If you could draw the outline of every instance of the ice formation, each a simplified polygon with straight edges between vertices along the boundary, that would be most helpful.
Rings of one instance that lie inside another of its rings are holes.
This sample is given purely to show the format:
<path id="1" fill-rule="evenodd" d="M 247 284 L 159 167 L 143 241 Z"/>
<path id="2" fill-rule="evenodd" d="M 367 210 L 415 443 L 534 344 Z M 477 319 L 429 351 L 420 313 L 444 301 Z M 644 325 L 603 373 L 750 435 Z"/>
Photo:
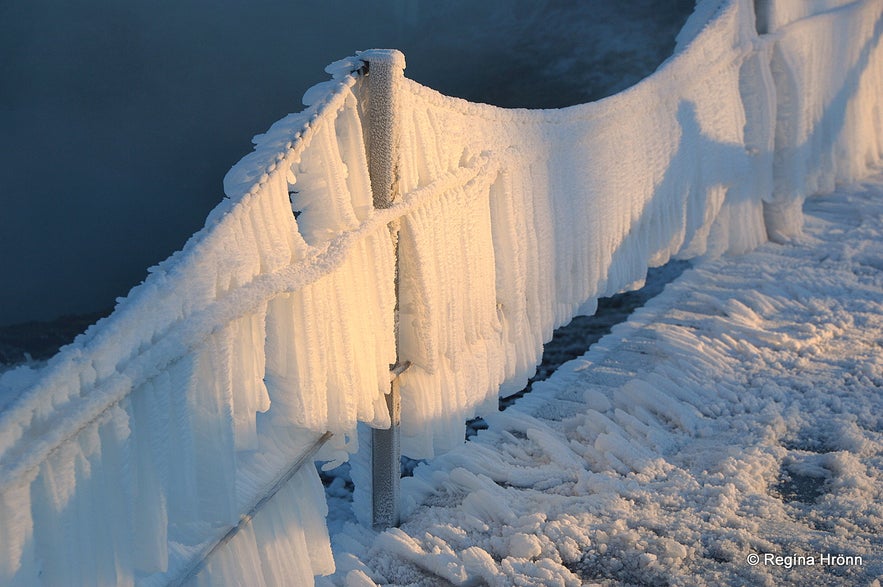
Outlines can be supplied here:
<path id="1" fill-rule="evenodd" d="M 771 32 L 771 68 L 775 81 L 777 101 L 775 132 L 775 184 L 773 196 L 765 209 L 767 226 L 771 238 L 780 242 L 799 236 L 802 223 L 801 205 L 807 195 L 832 192 L 836 183 L 853 181 L 866 175 L 868 168 L 880 160 L 882 133 L 878 97 L 883 89 L 883 74 L 880 67 L 881 59 L 879 5 L 875 2 L 855 2 L 832 1 L 811 3 L 791 2 L 772 2 L 761 16 Z"/>
<path id="2" fill-rule="evenodd" d="M 210 215 L 203 229 L 119 303 L 116 311 L 55 357 L 41 374 L 10 372 L 0 377 L 5 405 L 0 420 L 0 582 L 17 585 L 68 583 L 154 585 L 190 578 L 201 585 L 240 581 L 272 585 L 286 572 L 304 578 L 330 570 L 321 492 L 312 469 L 298 473 L 256 516 L 202 566 L 194 566 L 262 498 L 274 480 L 327 431 L 334 433 L 321 458 L 338 462 L 355 453 L 354 476 L 363 480 L 365 451 L 359 451 L 357 425 L 388 426 L 385 397 L 396 357 L 413 365 L 401 376 L 403 453 L 416 458 L 433 456 L 462 442 L 465 418 L 495 410 L 496 398 L 519 388 L 533 371 L 551 331 L 578 313 L 593 311 L 597 298 L 641 284 L 647 268 L 674 259 L 747 252 L 767 238 L 790 239 L 799 235 L 803 197 L 864 174 L 883 155 L 881 0 L 815 5 L 816 16 L 793 0 L 763 4 L 762 21 L 771 33 L 758 36 L 752 1 L 702 0 L 679 37 L 675 55 L 643 82 L 606 100 L 561 110 L 506 110 L 450 98 L 405 79 L 392 88 L 399 156 L 394 179 L 400 199 L 389 208 L 374 211 L 364 133 L 363 61 L 357 56 L 329 66 L 332 79 L 307 92 L 304 112 L 286 117 L 255 139 L 256 149 L 231 170 L 224 182 L 228 197 Z M 537 547 L 528 537 L 516 538 L 512 549 L 529 554 Z M 641 454 L 621 454 L 623 466 L 641 461 Z M 481 568 L 488 562 L 475 550 L 469 563 Z M 367 504 L 363 482 L 355 502 Z"/>
<path id="3" fill-rule="evenodd" d="M 883 527 L 883 358 L 878 351 L 883 325 L 883 172 L 806 203 L 806 239 L 801 246 L 762 245 L 746 255 L 723 257 L 688 270 L 577 359 L 563 365 L 510 408 L 487 418 L 489 427 L 463 445 L 415 469 L 412 477 L 403 478 L 404 524 L 378 535 L 345 528 L 335 535 L 337 570 L 328 585 L 438 585 L 441 577 L 456 585 L 683 585 L 716 586 L 769 585 L 878 585 L 881 575 L 880 538 Z"/>
<path id="4" fill-rule="evenodd" d="M 257 502 L 280 472 L 327 430 L 334 434 L 323 458 L 335 458 L 355 450 L 353 431 L 358 420 L 380 427 L 389 424 L 383 396 L 389 385 L 388 365 L 394 355 L 392 290 L 375 284 L 393 282 L 393 249 L 385 216 L 372 217 L 366 164 L 352 76 L 339 73 L 305 113 L 285 118 L 256 140 L 256 150 L 231 171 L 226 180 L 228 196 L 182 251 L 159 266 L 114 312 L 54 358 L 40 376 L 0 413 L 2 554 L 0 572 L 3 584 L 165 584 L 185 578 L 206 551 Z M 250 584 L 262 584 L 254 568 L 267 568 L 266 585 L 278 584 L 273 574 L 294 565 L 304 578 L 331 571 L 321 487 L 313 467 L 307 467 L 287 484 L 264 511 L 215 554 L 194 580 L 209 584 L 237 564 Z M 286 550 L 306 542 L 311 550 L 295 562 Z M 4 385 L 28 379 L 4 374 Z"/>
<path id="5" fill-rule="evenodd" d="M 770 104 L 753 101 L 754 110 L 746 111 L 740 89 L 749 84 L 770 96 L 760 59 L 748 59 L 756 37 L 749 7 L 740 2 L 728 4 L 691 43 L 653 75 L 631 89 L 606 100 L 557 111 L 506 110 L 448 98 L 410 81 L 404 88 L 401 191 L 414 189 L 484 153 L 500 168 L 480 191 L 450 190 L 404 218 L 400 246 L 402 269 L 400 356 L 415 363 L 402 377 L 404 453 L 420 459 L 462 441 L 463 419 L 496 398 L 501 383 L 505 392 L 523 387 L 554 328 L 570 320 L 582 307 L 592 310 L 596 299 L 641 283 L 648 268 L 673 258 L 747 251 L 766 239 L 761 201 L 771 190 L 768 150 L 746 149 L 745 120 L 767 115 Z M 766 137 L 751 139 L 768 146 Z"/>

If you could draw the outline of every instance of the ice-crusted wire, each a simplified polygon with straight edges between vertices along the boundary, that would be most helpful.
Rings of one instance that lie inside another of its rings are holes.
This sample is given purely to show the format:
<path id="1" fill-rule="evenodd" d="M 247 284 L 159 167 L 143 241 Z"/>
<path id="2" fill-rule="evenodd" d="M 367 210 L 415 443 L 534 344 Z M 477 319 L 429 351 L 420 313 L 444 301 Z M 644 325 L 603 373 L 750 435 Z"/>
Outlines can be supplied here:
<path id="1" fill-rule="evenodd" d="M 499 162 L 486 154 L 457 171 L 446 174 L 430 184 L 405 195 L 399 203 L 375 214 L 358 229 L 342 233 L 330 241 L 311 250 L 307 257 L 286 267 L 277 273 L 261 275 L 228 295 L 211 302 L 202 310 L 175 324 L 164 334 L 162 339 L 140 353 L 119 370 L 96 385 L 89 398 L 70 411 L 74 417 L 68 419 L 69 424 L 53 427 L 37 440 L 6 454 L 0 463 L 0 490 L 4 489 L 38 466 L 57 447 L 89 425 L 105 411 L 122 400 L 141 382 L 151 378 L 213 332 L 219 324 L 226 324 L 240 318 L 275 296 L 300 290 L 320 280 L 340 267 L 351 250 L 365 238 L 382 230 L 391 222 L 403 217 L 438 195 L 458 185 L 470 186 L 477 182 L 489 185 L 499 168 Z"/>
<path id="2" fill-rule="evenodd" d="M 87 372 L 94 369 L 88 355 L 88 349 L 78 346 L 62 351 L 62 356 L 53 363 L 43 377 L 11 403 L 0 415 L 0 467 L 3 487 L 18 477 L 11 472 L 32 470 L 40 461 L 35 462 L 24 454 L 42 453 L 45 457 L 60 444 L 84 428 L 110 406 L 119 402 L 141 382 L 158 372 L 158 365 L 144 365 L 126 377 L 117 369 L 98 386 L 105 393 L 91 393 L 78 410 L 85 419 L 73 430 L 68 427 L 50 427 L 26 448 L 14 448 L 24 429 L 21 423 L 34 421 L 34 414 L 39 413 L 44 393 L 55 390 L 60 377 L 68 382 L 64 387 L 78 387 L 96 376 Z M 225 190 L 229 199 L 217 206 L 209 215 L 206 225 L 211 226 L 236 205 L 245 204 L 244 198 L 256 195 L 266 187 L 272 176 L 288 169 L 305 149 L 323 124 L 333 120 L 359 79 L 362 62 L 356 56 L 335 62 L 325 69 L 333 78 L 308 90 L 304 97 L 310 101 L 307 111 L 285 117 L 265 133 L 255 138 L 256 149 L 231 168 L 225 179 Z M 163 333 L 163 340 L 175 340 L 174 329 L 201 332 L 200 336 L 207 336 L 215 326 L 190 328 L 191 320 L 186 320 L 187 324 L 175 323 L 171 330 Z M 90 330 L 89 341 L 99 337 L 101 326 L 108 326 L 112 321 L 106 320 Z M 171 354 L 183 354 L 188 347 L 184 344 L 174 344 L 175 349 Z M 188 245 L 195 246 L 205 237 L 197 233 Z M 108 399 L 106 405 L 102 405 L 101 397 Z M 175 359 L 171 358 L 162 363 L 167 365 Z M 199 338 L 188 337 L 192 344 Z M 138 356 L 150 355 L 149 351 Z M 178 252 L 173 258 L 182 256 Z"/>
<path id="3" fill-rule="evenodd" d="M 332 80 L 319 83 L 306 91 L 303 101 L 309 108 L 299 113 L 289 115 L 276 123 L 266 132 L 254 138 L 255 150 L 244 157 L 229 170 L 224 180 L 225 194 L 234 200 L 245 195 L 255 195 L 263 189 L 273 174 L 288 170 L 310 143 L 313 137 L 323 124 L 333 121 L 337 112 L 342 108 L 351 88 L 358 82 L 363 64 L 357 57 L 337 61 L 325 70 L 332 74 Z"/>

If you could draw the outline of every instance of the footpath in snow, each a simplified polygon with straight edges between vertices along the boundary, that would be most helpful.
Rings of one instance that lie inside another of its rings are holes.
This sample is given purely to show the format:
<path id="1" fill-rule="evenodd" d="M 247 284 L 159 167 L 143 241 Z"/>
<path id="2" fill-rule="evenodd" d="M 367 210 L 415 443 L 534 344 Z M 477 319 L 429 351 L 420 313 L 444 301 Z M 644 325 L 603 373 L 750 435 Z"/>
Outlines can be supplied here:
<path id="1" fill-rule="evenodd" d="M 507 411 L 486 418 L 490 426 L 469 443 L 416 469 L 414 478 L 405 479 L 405 523 L 378 536 L 352 524 L 334 538 L 338 570 L 331 582 L 350 585 L 576 585 L 590 584 L 685 585 L 880 585 L 883 569 L 883 181 L 883 174 L 859 186 L 807 201 L 805 235 L 793 245 L 766 244 L 751 253 L 702 264 L 688 271 L 579 359 L 570 361 Z"/>

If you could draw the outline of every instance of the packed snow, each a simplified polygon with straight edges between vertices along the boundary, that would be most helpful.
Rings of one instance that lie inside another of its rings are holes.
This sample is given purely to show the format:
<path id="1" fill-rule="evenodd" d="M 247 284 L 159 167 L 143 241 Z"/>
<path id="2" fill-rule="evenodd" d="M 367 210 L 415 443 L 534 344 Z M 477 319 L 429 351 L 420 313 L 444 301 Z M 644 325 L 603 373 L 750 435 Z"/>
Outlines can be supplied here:
<path id="1" fill-rule="evenodd" d="M 852 272 L 856 283 L 810 276 L 787 265 L 822 259 L 823 227 L 802 237 L 804 197 L 865 174 L 883 157 L 881 0 L 862 0 L 787 23 L 777 15 L 771 35 L 758 36 L 752 1 L 702 0 L 679 36 L 675 54 L 654 75 L 610 99 L 561 110 L 509 110 L 452 99 L 400 76 L 362 75 L 372 57 L 403 66 L 401 54 L 368 52 L 329 65 L 331 79 L 306 92 L 304 112 L 287 116 L 254 140 L 256 148 L 225 177 L 226 199 L 208 217 L 205 227 L 102 320 L 38 371 L 25 366 L 0 375 L 0 580 L 16 585 L 74 583 L 155 585 L 171 582 L 271 584 L 333 572 L 324 497 L 313 467 L 286 474 L 332 433 L 317 457 L 331 467 L 352 457 L 355 517 L 370 519 L 364 426 L 388 427 L 389 368 L 397 360 L 411 364 L 401 376 L 403 454 L 435 460 L 408 483 L 404 528 L 379 535 L 355 528 L 338 538 L 337 577 L 347 582 L 437 580 L 410 572 L 419 567 L 454 583 L 607 579 L 654 581 L 695 559 L 734 560 L 749 548 L 772 554 L 776 537 L 752 541 L 738 521 L 779 511 L 755 495 L 785 471 L 778 490 L 785 497 L 832 488 L 856 499 L 830 507 L 861 519 L 834 527 L 840 537 L 874 527 L 875 472 L 864 463 L 876 450 L 871 403 L 848 425 L 834 424 L 822 456 L 775 462 L 774 440 L 818 426 L 799 407 L 849 414 L 850 404 L 805 386 L 825 381 L 811 361 L 828 366 L 826 386 L 851 381 L 837 369 L 853 369 L 834 344 L 844 338 L 857 353 L 866 330 L 876 337 L 872 310 L 853 302 L 864 297 L 814 298 L 845 285 L 872 295 L 877 274 Z M 652 306 L 588 357 L 591 369 L 574 366 L 518 402 L 520 412 L 495 414 L 498 397 L 519 390 L 533 372 L 552 330 L 577 314 L 594 312 L 597 298 L 640 286 L 648 269 L 674 258 L 697 258 L 706 264 L 683 280 L 682 305 Z M 649 504 L 655 490 L 672 494 L 655 517 L 676 525 L 645 537 L 642 513 L 629 517 L 628 500 Z M 689 539 L 734 520 L 736 525 L 707 556 Z M 859 241 L 839 253 L 846 261 L 877 267 L 877 250 Z M 466 419 L 481 414 L 491 429 L 463 450 Z M 443 512 L 465 522 L 434 521 L 437 534 L 421 529 L 418 512 Z M 364 150 L 378 133 L 400 150 L 398 159 Z M 877 382 L 876 362 L 862 362 L 855 385 Z M 794 245 L 768 245 L 739 261 L 713 261 L 752 250 L 769 237 Z M 612 512 L 623 518 L 594 532 L 588 517 Z M 639 558 L 591 558 L 615 548 L 643 550 Z M 373 207 L 393 185 L 401 197 L 380 209 Z M 830 50 L 812 48 L 809 30 L 825 38 Z M 793 370 L 801 376 L 798 399 L 788 394 Z M 875 219 L 862 223 L 866 238 L 877 238 Z M 386 158 L 393 166 L 378 176 L 368 171 Z M 392 119 L 365 119 L 372 110 L 393 112 Z M 876 201 L 841 195 L 853 208 Z M 718 463 L 724 440 L 737 447 Z M 722 581 L 744 576 L 723 569 Z"/>
<path id="2" fill-rule="evenodd" d="M 376 535 L 354 524 L 333 538 L 338 569 L 332 583 L 351 585 L 716 585 L 878 585 L 883 571 L 883 174 L 860 185 L 807 201 L 805 234 L 793 245 L 765 244 L 751 253 L 702 264 L 684 274 L 581 357 L 566 364 L 505 412 L 485 416 L 490 426 L 466 444 L 419 467 L 402 487 L 409 507 L 401 527 Z"/>

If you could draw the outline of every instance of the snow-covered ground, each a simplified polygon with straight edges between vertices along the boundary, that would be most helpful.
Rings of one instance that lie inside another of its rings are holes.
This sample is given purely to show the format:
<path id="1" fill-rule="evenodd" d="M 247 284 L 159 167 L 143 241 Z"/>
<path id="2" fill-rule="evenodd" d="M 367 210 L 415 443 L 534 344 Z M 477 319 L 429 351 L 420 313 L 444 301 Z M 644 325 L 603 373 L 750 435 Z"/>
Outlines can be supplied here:
<path id="1" fill-rule="evenodd" d="M 338 573 L 330 579 L 337 584 L 442 585 L 446 584 L 533 585 L 628 584 L 649 585 L 879 585 L 883 574 L 883 207 L 883 173 L 863 184 L 807 201 L 805 235 L 793 245 L 765 244 L 747 255 L 726 257 L 689 270 L 582 357 L 569 362 L 507 411 L 488 417 L 489 427 L 466 445 L 419 467 L 403 488 L 409 506 L 402 527 L 378 535 L 352 524 L 334 537 Z"/>

